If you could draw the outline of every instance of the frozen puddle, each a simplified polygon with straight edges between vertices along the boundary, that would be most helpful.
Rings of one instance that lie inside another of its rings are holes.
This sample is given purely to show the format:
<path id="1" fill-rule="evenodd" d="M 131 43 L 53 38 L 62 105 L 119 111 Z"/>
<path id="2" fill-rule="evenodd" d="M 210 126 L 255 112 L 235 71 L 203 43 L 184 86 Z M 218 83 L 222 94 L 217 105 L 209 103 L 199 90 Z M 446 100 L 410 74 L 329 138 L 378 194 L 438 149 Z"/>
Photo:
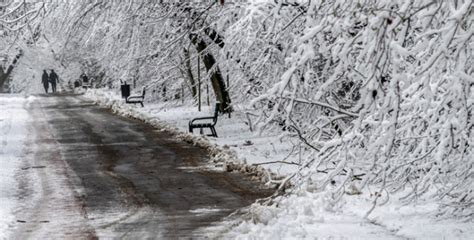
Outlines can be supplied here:
<path id="1" fill-rule="evenodd" d="M 193 209 L 189 211 L 191 213 L 200 215 L 198 214 L 207 214 L 215 212 L 225 211 L 229 209 L 208 208 L 199 208 L 197 209 Z"/>
<path id="2" fill-rule="evenodd" d="M 194 167 L 188 166 L 182 166 L 177 168 L 177 169 L 184 170 L 188 172 L 199 172 L 203 170 L 209 171 L 213 171 L 220 172 L 224 171 L 222 166 L 206 165 L 202 165 L 204 166 L 198 166 Z"/>

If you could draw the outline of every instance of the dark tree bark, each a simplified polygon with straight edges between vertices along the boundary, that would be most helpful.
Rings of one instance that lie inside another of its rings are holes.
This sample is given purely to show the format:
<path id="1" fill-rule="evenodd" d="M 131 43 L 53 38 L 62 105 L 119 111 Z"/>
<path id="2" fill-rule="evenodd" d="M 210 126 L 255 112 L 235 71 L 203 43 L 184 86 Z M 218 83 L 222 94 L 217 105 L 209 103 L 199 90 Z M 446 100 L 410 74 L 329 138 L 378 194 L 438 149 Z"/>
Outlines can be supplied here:
<path id="1" fill-rule="evenodd" d="M 191 41 L 196 48 L 198 52 L 202 57 L 203 62 L 207 71 L 211 71 L 214 66 L 214 70 L 211 73 L 210 79 L 212 84 L 213 90 L 216 96 L 216 100 L 221 103 L 220 108 L 220 112 L 232 112 L 231 105 L 230 107 L 231 102 L 229 94 L 225 85 L 225 81 L 219 68 L 216 64 L 216 61 L 213 55 L 208 52 L 203 52 L 208 46 L 206 42 L 201 38 L 195 34 L 191 34 L 190 37 Z"/>
<path id="2" fill-rule="evenodd" d="M 8 89 L 4 89 L 5 82 L 6 84 L 17 62 L 22 55 L 22 52 L 18 53 L 15 58 L 5 71 L 3 67 L 1 65 L 0 68 L 0 92 L 8 92 Z"/>
<path id="3" fill-rule="evenodd" d="M 214 43 L 218 45 L 221 48 L 225 47 L 224 46 L 224 41 L 222 36 L 218 34 L 215 30 L 210 28 L 206 28 L 204 31 L 204 32 L 210 39 L 214 41 Z"/>

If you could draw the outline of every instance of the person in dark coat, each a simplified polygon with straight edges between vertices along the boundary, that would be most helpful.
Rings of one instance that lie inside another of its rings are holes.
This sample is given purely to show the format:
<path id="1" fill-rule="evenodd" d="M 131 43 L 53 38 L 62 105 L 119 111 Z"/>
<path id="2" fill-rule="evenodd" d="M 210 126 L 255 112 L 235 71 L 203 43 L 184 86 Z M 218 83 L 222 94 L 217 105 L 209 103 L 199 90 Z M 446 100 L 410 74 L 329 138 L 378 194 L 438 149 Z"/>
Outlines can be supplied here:
<path id="1" fill-rule="evenodd" d="M 84 72 L 81 76 L 83 84 L 88 84 L 89 82 L 88 76 L 87 76 Z"/>
<path id="2" fill-rule="evenodd" d="M 49 76 L 49 80 L 51 84 L 52 88 L 52 92 L 55 93 L 56 91 L 56 86 L 58 82 L 58 75 L 53 71 L 55 70 L 51 70 L 51 72 Z"/>
<path id="3" fill-rule="evenodd" d="M 47 70 L 43 70 L 42 79 L 42 83 L 44 87 L 46 93 L 48 93 L 49 83 L 49 77 L 46 71 Z"/>

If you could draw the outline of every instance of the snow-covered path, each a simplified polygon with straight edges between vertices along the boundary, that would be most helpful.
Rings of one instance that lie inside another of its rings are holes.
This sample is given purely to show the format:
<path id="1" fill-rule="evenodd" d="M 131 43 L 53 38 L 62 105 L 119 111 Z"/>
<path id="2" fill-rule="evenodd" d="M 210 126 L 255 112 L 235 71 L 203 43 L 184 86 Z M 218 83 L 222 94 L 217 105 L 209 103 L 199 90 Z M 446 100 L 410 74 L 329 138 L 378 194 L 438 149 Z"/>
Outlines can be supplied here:
<path id="1" fill-rule="evenodd" d="M 6 96 L 2 98 L 3 108 L 10 113 L 2 118 L 2 154 L 2 162 L 8 162 L 7 168 L 2 166 L 2 187 L 1 238 L 17 239 L 112 238 L 173 238 L 206 235 L 201 229 L 212 225 L 235 210 L 248 205 L 257 198 L 268 196 L 271 191 L 262 189 L 242 175 L 207 169 L 202 165 L 207 157 L 207 152 L 200 148 L 174 140 L 173 136 L 156 130 L 141 122 L 117 116 L 77 96 L 59 95 L 39 95 L 29 98 Z"/>
<path id="2" fill-rule="evenodd" d="M 26 140 L 27 132 L 26 127 L 29 116 L 24 107 L 31 100 L 18 95 L 8 96 L 0 94 L 0 239 L 5 238 L 9 231 L 15 220 L 13 215 L 13 211 L 16 206 L 16 199 L 18 192 L 18 185 L 14 178 L 19 168 L 23 154 L 23 147 Z"/>

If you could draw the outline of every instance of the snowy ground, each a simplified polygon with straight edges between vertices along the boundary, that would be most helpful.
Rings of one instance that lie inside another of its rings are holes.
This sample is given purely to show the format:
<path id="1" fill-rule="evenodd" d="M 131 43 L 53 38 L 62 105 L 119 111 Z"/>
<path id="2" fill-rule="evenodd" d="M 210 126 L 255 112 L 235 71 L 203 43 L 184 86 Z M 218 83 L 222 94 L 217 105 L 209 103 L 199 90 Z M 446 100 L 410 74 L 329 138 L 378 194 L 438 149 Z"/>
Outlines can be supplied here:
<path id="1" fill-rule="evenodd" d="M 421 201 L 413 205 L 404 205 L 397 202 L 393 202 L 375 210 L 368 219 L 363 217 L 370 206 L 369 194 L 349 198 L 337 206 L 329 205 L 325 198 L 330 196 L 305 192 L 276 200 L 279 207 L 263 207 L 255 204 L 252 208 L 252 217 L 229 230 L 224 230 L 225 236 L 240 239 L 290 239 L 294 238 L 319 239 L 472 239 L 474 231 L 472 222 L 462 222 L 451 219 L 439 219 L 434 216 L 437 211 L 437 205 L 429 201 Z"/>
<path id="2" fill-rule="evenodd" d="M 347 196 L 336 206 L 330 205 L 325 193 L 313 193 L 306 191 L 299 191 L 287 197 L 275 199 L 278 207 L 270 206 L 253 205 L 247 219 L 240 222 L 232 221 L 227 223 L 224 229 L 218 229 L 219 233 L 227 237 L 246 239 L 286 239 L 290 238 L 349 239 L 472 239 L 474 235 L 474 224 L 470 222 L 463 222 L 449 218 L 441 219 L 436 216 L 438 207 L 434 201 L 429 199 L 420 199 L 416 204 L 404 205 L 396 200 L 396 195 L 384 206 L 377 207 L 368 218 L 364 217 L 372 202 L 374 192 L 365 192 L 360 195 Z M 230 119 L 225 116 L 220 117 L 216 128 L 219 138 L 198 137 L 198 133 L 194 133 L 195 138 L 229 152 L 225 157 L 218 156 L 213 160 L 226 162 L 233 161 L 237 164 L 259 166 L 279 176 L 284 176 L 293 171 L 296 165 L 290 163 L 299 163 L 298 155 L 292 154 L 292 144 L 287 144 L 291 139 L 282 137 L 277 132 L 271 132 L 259 135 L 249 129 L 247 115 L 237 109 Z M 209 116 L 212 111 L 210 107 L 204 107 L 202 112 L 198 112 L 196 107 L 171 105 L 167 103 L 146 104 L 144 108 L 137 106 L 124 104 L 117 91 L 99 89 L 87 91 L 86 96 L 94 100 L 99 104 L 108 106 L 119 114 L 138 118 L 147 122 L 183 132 L 187 132 L 188 121 L 193 118 L 201 116 Z"/>
<path id="3" fill-rule="evenodd" d="M 13 214 L 17 202 L 18 186 L 15 175 L 19 169 L 23 155 L 23 149 L 27 134 L 26 124 L 29 119 L 28 112 L 22 107 L 28 103 L 29 99 L 19 95 L 11 96 L 7 96 L 0 94 L 0 107 L 1 111 L 0 118 L 0 239 L 7 238 L 12 225 L 15 220 Z"/>

